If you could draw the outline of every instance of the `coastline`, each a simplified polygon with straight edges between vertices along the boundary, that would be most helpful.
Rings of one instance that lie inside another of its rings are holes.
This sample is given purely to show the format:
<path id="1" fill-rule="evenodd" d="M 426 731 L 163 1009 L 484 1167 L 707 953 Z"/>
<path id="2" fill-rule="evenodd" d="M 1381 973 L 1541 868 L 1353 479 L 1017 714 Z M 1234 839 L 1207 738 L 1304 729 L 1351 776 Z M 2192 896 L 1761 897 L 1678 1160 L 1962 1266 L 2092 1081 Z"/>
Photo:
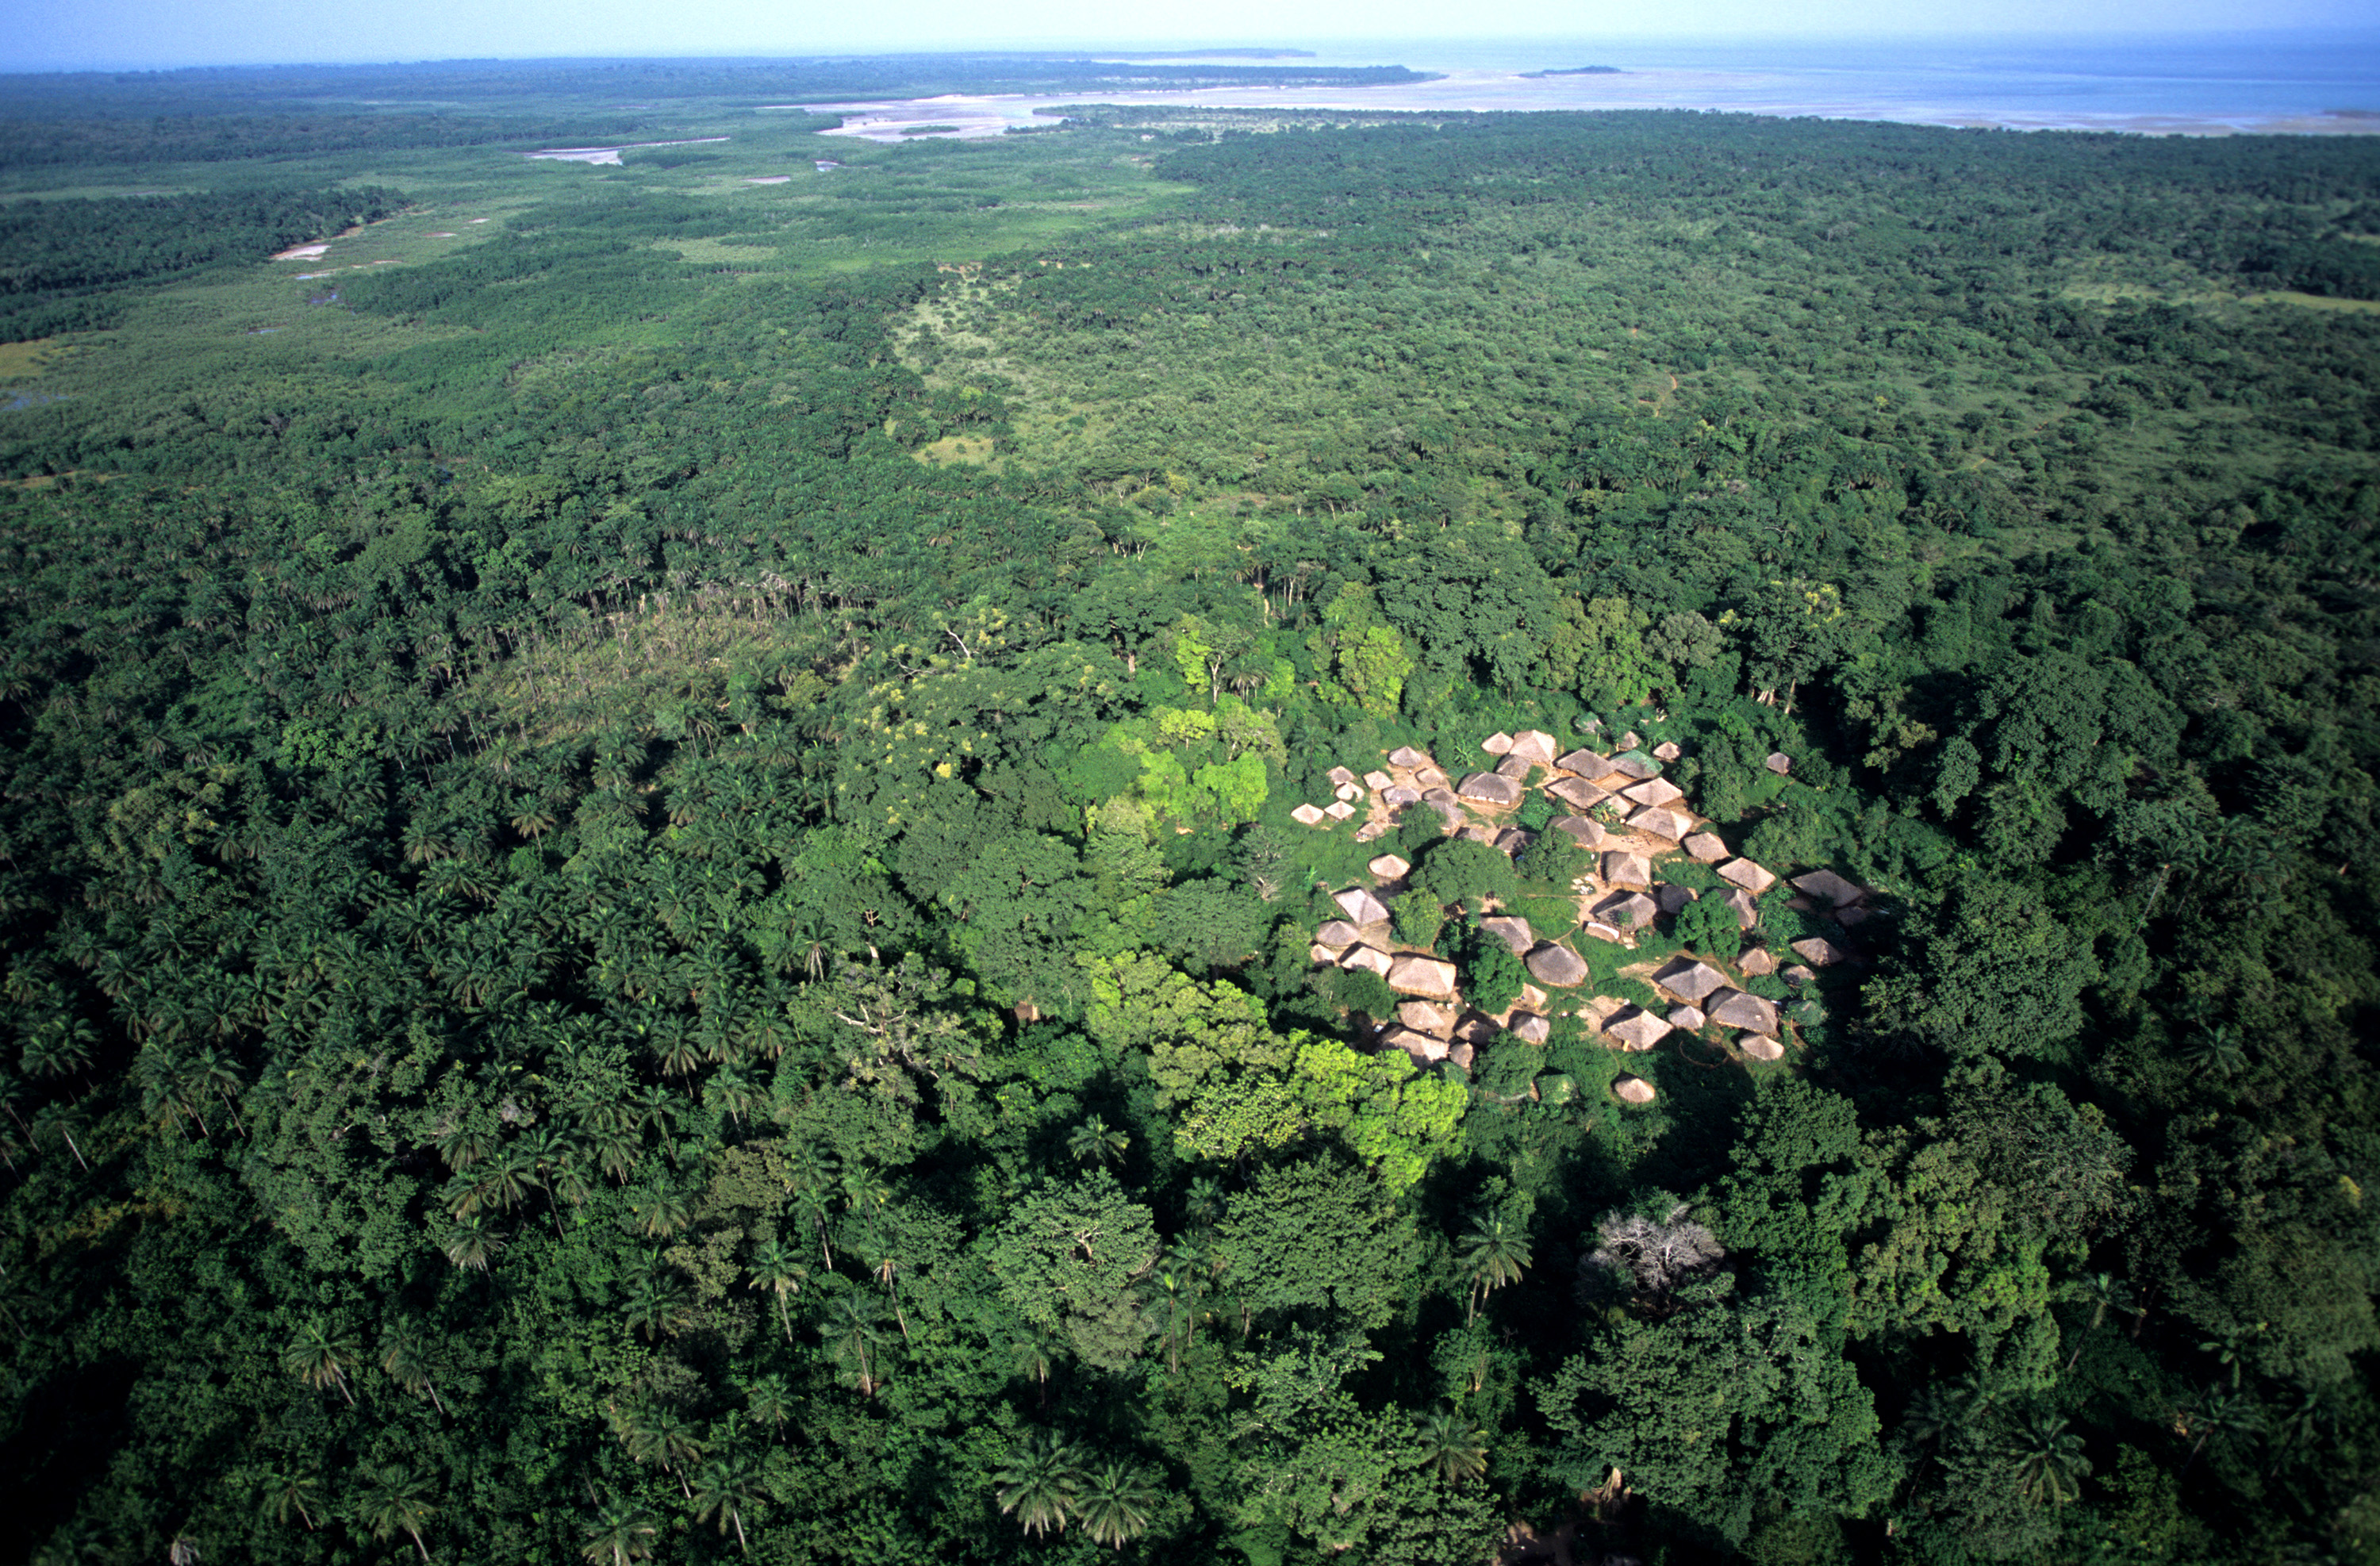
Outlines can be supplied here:
<path id="1" fill-rule="evenodd" d="M 938 139 L 973 139 L 1002 134 L 1011 127 L 1048 127 L 1061 107 L 1091 103 L 1119 106 L 1377 113 L 1522 112 L 1665 109 L 1872 121 L 1965 128 L 2086 131 L 2162 136 L 2301 135 L 2380 135 L 2380 113 L 2331 110 L 2290 114 L 2095 113 L 2041 106 L 1990 110 L 1913 100 L 1894 102 L 1816 90 L 1794 73 L 1654 68 L 1552 78 L 1503 70 L 1453 69 L 1427 81 L 1390 86 L 1330 89 L 1232 88 L 1062 96 L 953 94 L 920 100 L 771 105 L 849 115 L 844 127 L 822 134 L 888 142 L 928 139 L 911 133 L 916 127 L 953 126 Z"/>

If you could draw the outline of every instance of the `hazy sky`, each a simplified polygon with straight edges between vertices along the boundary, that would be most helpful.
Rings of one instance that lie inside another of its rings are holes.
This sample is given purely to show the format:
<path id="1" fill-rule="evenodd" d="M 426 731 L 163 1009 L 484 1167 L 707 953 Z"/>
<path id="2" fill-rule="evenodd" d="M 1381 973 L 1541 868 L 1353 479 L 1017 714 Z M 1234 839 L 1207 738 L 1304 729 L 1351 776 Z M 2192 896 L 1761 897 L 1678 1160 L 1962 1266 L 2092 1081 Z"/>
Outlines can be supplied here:
<path id="1" fill-rule="evenodd" d="M 0 71 L 203 64 L 414 60 L 455 57 L 801 53 L 994 46 L 1264 43 L 1337 38 L 1548 37 L 1826 35 L 1934 32 L 2255 30 L 2371 27 L 2369 0 L 1701 0 L 1690 6 L 1638 0 L 1208 0 L 1195 7 L 1123 7 L 1109 0 L 905 0 L 890 5 L 804 5 L 746 0 L 7 0 L 0 13 Z"/>

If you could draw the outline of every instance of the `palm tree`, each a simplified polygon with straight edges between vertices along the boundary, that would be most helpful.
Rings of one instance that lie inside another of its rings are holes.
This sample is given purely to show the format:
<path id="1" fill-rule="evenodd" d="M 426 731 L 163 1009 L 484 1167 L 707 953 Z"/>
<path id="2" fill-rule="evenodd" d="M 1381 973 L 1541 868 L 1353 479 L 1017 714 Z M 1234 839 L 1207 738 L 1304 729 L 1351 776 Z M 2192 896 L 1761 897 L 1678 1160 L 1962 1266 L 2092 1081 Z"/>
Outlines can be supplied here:
<path id="1" fill-rule="evenodd" d="M 2248 1059 L 2239 1030 L 2229 1024 L 2200 1028 L 2181 1051 L 2194 1073 L 2207 1069 L 2228 1078 L 2246 1069 Z"/>
<path id="2" fill-rule="evenodd" d="M 640 1233 L 649 1238 L 667 1238 L 684 1230 L 691 1221 L 691 1216 L 684 1202 L 672 1193 L 665 1191 L 653 1191 L 630 1198 L 628 1205 Z"/>
<path id="3" fill-rule="evenodd" d="M 2240 1388 L 2246 1365 L 2246 1343 L 2265 1330 L 2265 1324 L 2261 1322 L 2250 1329 L 2229 1329 L 2200 1342 L 2199 1348 L 2216 1356 L 2218 1364 L 2228 1368 L 2231 1388 L 2236 1390 Z"/>
<path id="4" fill-rule="evenodd" d="M 419 1530 L 436 1510 L 429 1499 L 428 1486 L 402 1465 L 392 1464 L 367 1471 L 370 1475 L 360 1504 L 361 1517 L 377 1540 L 386 1540 L 400 1530 L 410 1536 L 426 1563 L 430 1559 Z"/>
<path id="5" fill-rule="evenodd" d="M 806 1267 L 795 1261 L 790 1249 L 781 1242 L 771 1240 L 756 1250 L 750 1265 L 750 1288 L 770 1290 L 774 1295 L 782 1327 L 788 1341 L 793 1341 L 785 1299 L 788 1294 L 798 1292 L 808 1277 Z"/>
<path id="6" fill-rule="evenodd" d="M 486 1271 L 495 1256 L 503 1249 L 505 1243 L 486 1220 L 475 1216 L 461 1219 L 451 1226 L 442 1244 L 442 1250 L 451 1264 L 456 1267 Z"/>
<path id="7" fill-rule="evenodd" d="M 1039 1537 L 1054 1527 L 1062 1532 L 1078 1499 L 1085 1479 L 1077 1448 L 1049 1431 L 1036 1431 L 1027 1435 L 1012 1452 L 1009 1461 L 994 1474 L 995 1497 L 1003 1515 L 1014 1512 L 1027 1533 Z"/>
<path id="8" fill-rule="evenodd" d="M 665 1333 L 674 1337 L 690 1322 L 693 1312 L 681 1285 L 656 1265 L 641 1275 L 633 1284 L 625 1321 L 630 1329 L 641 1331 L 650 1342 Z"/>
<path id="9" fill-rule="evenodd" d="M 1196 1272 L 1170 1255 L 1154 1275 L 1148 1287 L 1169 1370 L 1178 1370 L 1181 1351 L 1192 1341 L 1198 1318 L 1200 1289 Z"/>
<path id="10" fill-rule="evenodd" d="M 723 1535 L 732 1524 L 743 1554 L 750 1553 L 743 1524 L 743 1513 L 753 1505 L 758 1496 L 759 1477 L 757 1471 L 740 1458 L 722 1455 L 707 1463 L 693 1480 L 697 1522 L 709 1521 L 716 1514 L 718 1531 Z"/>
<path id="11" fill-rule="evenodd" d="M 382 1368 L 404 1390 L 419 1395 L 426 1392 L 442 1415 L 445 1413 L 436 1388 L 426 1347 L 411 1327 L 400 1327 L 390 1334 L 383 1343 Z"/>
<path id="12" fill-rule="evenodd" d="M 1487 1432 L 1450 1406 L 1415 1418 L 1423 1451 L 1419 1465 L 1435 1470 L 1448 1483 L 1458 1486 L 1466 1478 L 1479 1477 L 1487 1469 Z"/>
<path id="13" fill-rule="evenodd" d="M 1150 1516 L 1162 1498 L 1147 1470 L 1110 1460 L 1084 1482 L 1075 1508 L 1085 1528 L 1095 1542 L 1107 1544 L 1120 1550 L 1123 1544 L 1147 1531 Z"/>
<path id="14" fill-rule="evenodd" d="M 1054 1367 L 1055 1341 L 1044 1329 L 1028 1325 L 1011 1341 L 1010 1348 L 1014 1366 L 1019 1373 L 1034 1379 L 1040 1389 L 1040 1402 L 1045 1408 L 1048 1403 L 1048 1382 Z"/>
<path id="15" fill-rule="evenodd" d="M 2095 1307 L 2089 1329 L 2098 1330 L 2109 1310 L 2131 1311 L 2134 1303 L 2131 1292 L 2125 1282 L 2105 1272 L 2082 1277 L 2073 1287 L 2075 1298 Z M 2079 1340 L 2066 1368 L 2070 1371 L 2079 1360 L 2083 1345 Z"/>
<path id="16" fill-rule="evenodd" d="M 285 1347 L 281 1357 L 284 1368 L 315 1389 L 335 1386 L 353 1407 L 355 1403 L 346 1371 L 358 1358 L 359 1347 L 352 1333 L 336 1330 L 317 1320 L 301 1328 Z"/>
<path id="17" fill-rule="evenodd" d="M 2194 1409 L 2182 1416 L 2177 1426 L 2185 1433 L 2195 1431 L 2197 1438 L 2187 1456 L 2181 1474 L 2185 1475 L 2210 1439 L 2220 1436 L 2228 1441 L 2262 1435 L 2265 1429 L 2265 1413 L 2250 1395 L 2238 1391 L 2209 1389 Z"/>
<path id="18" fill-rule="evenodd" d="M 871 1351 L 881 1341 L 880 1309 L 873 1296 L 855 1288 L 847 1288 L 834 1295 L 827 1304 L 822 1329 L 834 1358 L 854 1367 L 857 1388 L 864 1397 L 872 1397 L 877 1385 L 870 1360 Z"/>
<path id="19" fill-rule="evenodd" d="M 615 1499 L 601 1509 L 588 1530 L 588 1543 L 581 1551 L 586 1560 L 600 1566 L 625 1566 L 630 1560 L 650 1559 L 653 1540 L 659 1530 L 650 1513 L 625 1501 Z"/>
<path id="20" fill-rule="evenodd" d="M 1475 1318 L 1478 1305 L 1496 1289 L 1518 1281 L 1534 1258 L 1525 1232 L 1516 1232 L 1501 1213 L 1475 1220 L 1458 1245 L 1458 1256 L 1471 1284 L 1467 1319 Z"/>
<path id="21" fill-rule="evenodd" d="M 745 1389 L 747 1408 L 752 1416 L 769 1424 L 780 1434 L 794 1414 L 794 1401 L 783 1378 L 774 1375 L 758 1378 Z"/>
<path id="22" fill-rule="evenodd" d="M 2022 1497 L 2030 1505 L 2063 1506 L 2079 1497 L 2081 1481 L 2091 1470 L 2081 1436 L 2068 1429 L 2067 1418 L 2037 1408 L 2016 1419 L 2001 1448 Z"/>
<path id="23" fill-rule="evenodd" d="M 434 1145 L 450 1170 L 458 1171 L 489 1157 L 494 1149 L 494 1138 L 484 1131 L 467 1126 L 456 1126 L 441 1135 Z"/>
<path id="24" fill-rule="evenodd" d="M 298 1516 L 310 1533 L 318 1528 L 308 1501 L 321 1490 L 322 1481 L 319 1472 L 292 1468 L 268 1468 L 263 1478 L 262 1508 L 279 1524 L 285 1525 L 292 1514 Z"/>
<path id="25" fill-rule="evenodd" d="M 1125 1133 L 1110 1130 L 1102 1117 L 1093 1114 L 1070 1134 L 1067 1140 L 1068 1154 L 1078 1163 L 1106 1165 L 1120 1162 L 1129 1147 L 1130 1137 Z"/>

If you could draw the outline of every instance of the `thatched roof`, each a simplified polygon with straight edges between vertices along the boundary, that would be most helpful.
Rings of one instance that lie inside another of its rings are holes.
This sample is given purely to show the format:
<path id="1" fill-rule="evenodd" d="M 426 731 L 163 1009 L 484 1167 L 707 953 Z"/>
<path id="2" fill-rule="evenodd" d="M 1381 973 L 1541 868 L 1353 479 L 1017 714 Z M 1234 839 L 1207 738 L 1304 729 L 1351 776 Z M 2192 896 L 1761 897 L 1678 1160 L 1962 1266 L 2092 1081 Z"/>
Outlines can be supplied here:
<path id="1" fill-rule="evenodd" d="M 1414 999 L 1402 1002 L 1397 1007 L 1397 1018 L 1402 1025 L 1417 1032 L 1444 1034 L 1451 1031 L 1455 1019 L 1455 1012 L 1425 1000 Z"/>
<path id="2" fill-rule="evenodd" d="M 1390 752 L 1388 759 L 1392 765 L 1407 768 L 1418 768 L 1435 766 L 1427 754 L 1413 747 L 1403 746 Z"/>
<path id="3" fill-rule="evenodd" d="M 1326 775 L 1333 785 L 1342 786 L 1354 783 L 1357 775 L 1349 768 L 1341 765 L 1332 767 Z"/>
<path id="4" fill-rule="evenodd" d="M 1378 820 L 1367 820 L 1357 827 L 1353 839 L 1359 844 L 1366 844 L 1386 835 L 1393 829 L 1387 823 Z"/>
<path id="5" fill-rule="evenodd" d="M 1765 892 L 1776 883 L 1777 876 L 1748 858 L 1737 858 L 1718 867 L 1718 873 L 1722 879 L 1745 889 L 1756 896 Z"/>
<path id="6" fill-rule="evenodd" d="M 1660 766 L 1642 753 L 1631 751 L 1615 756 L 1611 761 L 1611 770 L 1636 781 L 1645 781 L 1659 775 Z"/>
<path id="7" fill-rule="evenodd" d="M 1575 988 L 1588 977 L 1588 965 L 1576 953 L 1556 943 L 1548 942 L 1540 945 L 1528 953 L 1524 961 L 1529 973 L 1539 982 L 1550 988 L 1563 989 Z"/>
<path id="8" fill-rule="evenodd" d="M 1757 904 L 1750 893 L 1739 887 L 1731 889 L 1725 896 L 1724 902 L 1735 915 L 1740 929 L 1750 930 L 1759 922 Z"/>
<path id="9" fill-rule="evenodd" d="M 1644 1009 L 1632 1007 L 1618 1014 L 1605 1025 L 1604 1033 L 1618 1039 L 1631 1050 L 1640 1051 L 1650 1050 L 1673 1028 L 1663 1017 Z"/>
<path id="10" fill-rule="evenodd" d="M 1599 920 L 1590 919 L 1582 926 L 1583 932 L 1595 939 L 1610 943 L 1621 943 L 1624 939 L 1622 932 L 1613 927 Z"/>
<path id="11" fill-rule="evenodd" d="M 1769 754 L 1766 759 L 1764 764 L 1768 771 L 1779 775 L 1787 775 L 1790 771 L 1791 759 L 1782 752 Z"/>
<path id="12" fill-rule="evenodd" d="M 1310 804 L 1301 804 L 1291 812 L 1292 818 L 1300 824 L 1310 827 L 1320 826 L 1328 818 L 1322 809 Z"/>
<path id="13" fill-rule="evenodd" d="M 1489 1043 L 1502 1029 L 1493 1018 L 1475 1011 L 1471 1011 L 1464 1014 L 1454 1026 L 1453 1036 L 1456 1039 L 1476 1045 Z"/>
<path id="14" fill-rule="evenodd" d="M 1706 1009 L 1711 1020 L 1726 1026 L 1756 1033 L 1772 1034 L 1776 1033 L 1778 1019 L 1774 1005 L 1766 999 L 1741 990 L 1728 990 L 1714 998 Z"/>
<path id="15" fill-rule="evenodd" d="M 1736 965 L 1739 970 L 1748 977 L 1759 977 L 1773 973 L 1778 965 L 1775 956 L 1765 949 L 1755 948 L 1742 954 Z"/>
<path id="16" fill-rule="evenodd" d="M 1335 797 L 1340 801 L 1351 803 L 1358 802 L 1365 798 L 1366 792 L 1361 785 L 1351 781 L 1339 786 L 1335 791 Z"/>
<path id="17" fill-rule="evenodd" d="M 1498 833 L 1487 827 L 1478 825 L 1469 825 L 1463 828 L 1457 835 L 1463 840 L 1473 842 L 1490 846 L 1494 845 Z"/>
<path id="18" fill-rule="evenodd" d="M 1536 834 L 1521 828 L 1508 828 L 1496 835 L 1495 845 L 1509 856 L 1516 856 L 1536 840 Z"/>
<path id="19" fill-rule="evenodd" d="M 1309 946 L 1309 961 L 1316 965 L 1337 965 L 1341 949 L 1318 942 Z"/>
<path id="20" fill-rule="evenodd" d="M 1532 1044 L 1542 1045 L 1548 1042 L 1550 1031 L 1548 1019 L 1543 1015 L 1524 1012 L 1514 1012 L 1510 1016 L 1509 1029 L 1516 1038 Z"/>
<path id="21" fill-rule="evenodd" d="M 1607 775 L 1611 769 L 1608 756 L 1586 748 L 1579 748 L 1558 758 L 1553 765 L 1562 770 L 1590 779 Z"/>
<path id="22" fill-rule="evenodd" d="M 1501 757 L 1509 753 L 1512 747 L 1512 735 L 1500 731 L 1482 742 L 1481 748 L 1490 755 Z"/>
<path id="23" fill-rule="evenodd" d="M 1494 769 L 1497 774 L 1516 783 L 1526 783 L 1536 765 L 1527 759 L 1517 755 L 1507 755 Z"/>
<path id="24" fill-rule="evenodd" d="M 1791 951 L 1815 967 L 1823 967 L 1846 960 L 1848 954 L 1823 937 L 1812 937 L 1791 943 Z"/>
<path id="25" fill-rule="evenodd" d="M 1380 791 L 1380 800 L 1391 809 L 1399 808 L 1420 801 L 1422 795 L 1419 790 L 1402 785 L 1393 785 Z"/>
<path id="26" fill-rule="evenodd" d="M 1496 916 L 1481 920 L 1482 929 L 1504 943 L 1515 956 L 1524 956 L 1536 943 L 1536 937 L 1527 920 L 1518 916 Z"/>
<path id="27" fill-rule="evenodd" d="M 1355 807 L 1347 801 L 1336 801 L 1324 808 L 1324 815 L 1333 819 L 1342 821 L 1351 818 L 1356 813 Z"/>
<path id="28" fill-rule="evenodd" d="M 1665 779 L 1657 778 L 1623 790 L 1622 797 L 1639 806 L 1647 807 L 1665 807 L 1685 797 L 1683 791 Z"/>
<path id="29" fill-rule="evenodd" d="M 1633 1075 L 1622 1075 L 1614 1080 L 1611 1090 L 1615 1098 L 1631 1104 L 1642 1105 L 1653 1102 L 1657 1096 L 1654 1086 L 1647 1081 Z"/>
<path id="30" fill-rule="evenodd" d="M 1654 895 L 1662 913 L 1671 915 L 1680 913 L 1697 899 L 1697 895 L 1692 889 L 1672 883 L 1665 883 L 1655 890 Z"/>
<path id="31" fill-rule="evenodd" d="M 1693 823 L 1689 817 L 1666 808 L 1645 808 L 1637 811 L 1627 819 L 1627 825 L 1632 829 L 1673 842 L 1681 839 L 1691 832 Z"/>
<path id="32" fill-rule="evenodd" d="M 1750 1035 L 1738 1039 L 1738 1047 L 1746 1055 L 1755 1060 L 1772 1062 L 1780 1058 L 1783 1052 L 1782 1045 L 1777 1038 L 1764 1035 Z"/>
<path id="33" fill-rule="evenodd" d="M 1683 840 L 1682 846 L 1693 858 L 1701 863 L 1715 863 L 1729 857 L 1729 851 L 1723 840 L 1717 833 L 1706 832 L 1693 834 Z"/>
<path id="34" fill-rule="evenodd" d="M 1449 775 L 1435 767 L 1415 768 L 1414 778 L 1415 784 L 1426 791 L 1432 788 L 1451 788 L 1451 784 Z"/>
<path id="35" fill-rule="evenodd" d="M 1655 759 L 1665 763 L 1677 760 L 1682 755 L 1682 748 L 1673 742 L 1665 742 L 1653 747 L 1652 754 Z"/>
<path id="36" fill-rule="evenodd" d="M 1456 824 L 1463 818 L 1459 801 L 1451 791 L 1442 787 L 1434 787 L 1424 791 L 1420 801 L 1436 808 L 1450 827 Z"/>
<path id="37" fill-rule="evenodd" d="M 1389 1028 L 1380 1038 L 1382 1046 L 1403 1050 L 1418 1062 L 1429 1063 L 1447 1059 L 1451 1047 L 1446 1039 L 1401 1026 Z"/>
<path id="38" fill-rule="evenodd" d="M 1654 981 L 1685 1001 L 1698 1002 L 1728 985 L 1724 975 L 1711 965 L 1682 956 L 1654 975 Z"/>
<path id="39" fill-rule="evenodd" d="M 1437 998 L 1452 997 L 1456 991 L 1456 968 L 1451 963 L 1416 954 L 1398 954 L 1386 976 L 1390 988 L 1400 993 Z"/>
<path id="40" fill-rule="evenodd" d="M 1394 786 L 1393 780 L 1389 773 L 1377 770 L 1366 773 L 1361 780 L 1366 788 L 1378 793 Z"/>
<path id="41" fill-rule="evenodd" d="M 1356 925 L 1345 919 L 1332 919 L 1324 922 L 1318 930 L 1315 939 L 1319 942 L 1337 948 L 1343 948 L 1359 942 L 1362 939 L 1360 930 Z"/>
<path id="42" fill-rule="evenodd" d="M 1555 764 L 1557 746 L 1554 736 L 1542 731 L 1523 731 L 1513 736 L 1509 755 L 1536 765 L 1550 767 Z"/>
<path id="43" fill-rule="evenodd" d="M 1467 1072 L 1473 1068 L 1476 1056 L 1475 1047 L 1467 1042 L 1456 1041 L 1450 1049 L 1447 1059 L 1451 1062 Z"/>
<path id="44" fill-rule="evenodd" d="M 1706 1019 L 1705 1014 L 1698 1008 L 1689 1004 L 1672 1009 L 1669 1014 L 1667 1020 L 1673 1028 L 1689 1032 L 1697 1031 L 1705 1026 Z"/>
<path id="45" fill-rule="evenodd" d="M 1401 880 L 1410 873 L 1412 867 L 1404 858 L 1393 854 L 1384 854 L 1370 861 L 1366 869 L 1383 882 Z"/>
<path id="46" fill-rule="evenodd" d="M 1592 905 L 1591 912 L 1597 920 L 1625 930 L 1645 929 L 1651 925 L 1658 912 L 1658 906 L 1650 897 L 1642 892 L 1621 891 L 1610 893 Z"/>
<path id="47" fill-rule="evenodd" d="M 1492 772 L 1473 773 L 1463 779 L 1458 791 L 1461 797 L 1497 806 L 1508 806 L 1519 803 L 1522 792 L 1521 786 L 1510 779 Z"/>
<path id="48" fill-rule="evenodd" d="M 1604 853 L 1601 864 L 1601 877 L 1607 884 L 1617 887 L 1650 888 L 1651 880 L 1650 862 L 1644 855 L 1616 850 Z"/>
<path id="49" fill-rule="evenodd" d="M 1638 748 L 1644 743 L 1637 732 L 1632 729 L 1624 732 L 1612 742 L 1616 752 L 1623 752 Z"/>
<path id="50" fill-rule="evenodd" d="M 1865 894 L 1864 889 L 1827 868 L 1821 868 L 1792 879 L 1792 886 L 1815 898 L 1821 899 L 1838 908 L 1845 908 L 1860 901 Z"/>
<path id="51" fill-rule="evenodd" d="M 1787 982 L 1798 988 L 1814 983 L 1817 976 L 1810 967 L 1798 964 L 1784 968 L 1781 976 Z"/>
<path id="52" fill-rule="evenodd" d="M 1585 848 L 1594 849 L 1602 843 L 1606 834 L 1603 826 L 1585 816 L 1568 815 L 1556 818 L 1549 823 L 1552 830 L 1562 832 Z"/>
<path id="53" fill-rule="evenodd" d="M 1560 779 L 1548 784 L 1546 791 L 1550 796 L 1580 811 L 1590 809 L 1611 796 L 1606 791 L 1596 785 L 1580 779 Z"/>
<path id="54" fill-rule="evenodd" d="M 1360 944 L 1350 948 L 1341 958 L 1339 965 L 1342 969 L 1369 971 L 1386 977 L 1390 973 L 1394 960 L 1390 953 L 1369 946 Z"/>
<path id="55" fill-rule="evenodd" d="M 1333 895 L 1332 901 L 1343 911 L 1349 920 L 1359 926 L 1371 925 L 1387 921 L 1390 917 L 1389 909 L 1366 887 L 1352 887 Z"/>

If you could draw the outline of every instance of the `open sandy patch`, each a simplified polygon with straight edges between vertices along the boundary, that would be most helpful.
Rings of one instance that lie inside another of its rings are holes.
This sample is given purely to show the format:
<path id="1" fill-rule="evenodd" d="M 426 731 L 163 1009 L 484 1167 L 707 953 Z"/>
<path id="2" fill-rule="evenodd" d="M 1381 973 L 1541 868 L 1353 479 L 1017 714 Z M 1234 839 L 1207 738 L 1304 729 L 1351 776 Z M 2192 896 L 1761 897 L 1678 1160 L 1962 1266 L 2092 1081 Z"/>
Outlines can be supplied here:
<path id="1" fill-rule="evenodd" d="M 292 247 L 275 254 L 271 259 L 277 261 L 313 260 L 327 254 L 328 243 L 315 243 Z"/>

